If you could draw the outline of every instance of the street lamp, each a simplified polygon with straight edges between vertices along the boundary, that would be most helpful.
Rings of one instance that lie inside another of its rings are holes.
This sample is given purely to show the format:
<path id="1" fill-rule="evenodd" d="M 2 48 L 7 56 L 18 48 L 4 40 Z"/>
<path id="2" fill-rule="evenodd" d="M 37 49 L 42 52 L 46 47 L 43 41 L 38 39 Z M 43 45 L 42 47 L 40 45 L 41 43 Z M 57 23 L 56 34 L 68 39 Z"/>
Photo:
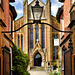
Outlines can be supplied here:
<path id="1" fill-rule="evenodd" d="M 37 0 L 35 6 L 31 6 L 32 11 L 34 20 L 33 19 L 33 23 L 27 23 L 22 26 L 16 30 L 12 31 L 2 31 L 2 33 L 11 33 L 16 32 L 25 26 L 28 25 L 36 23 L 47 25 L 51 27 L 57 31 L 60 32 L 68 33 L 72 33 L 72 31 L 62 31 L 58 29 L 47 23 L 41 23 L 41 19 L 43 11 L 43 6 L 41 6 L 39 5 L 39 1 Z"/>
<path id="2" fill-rule="evenodd" d="M 39 5 L 39 1 L 37 0 L 35 6 L 30 7 L 32 8 L 33 17 L 34 19 L 34 23 L 41 23 L 41 19 L 43 10 L 43 6 L 41 6 Z"/>

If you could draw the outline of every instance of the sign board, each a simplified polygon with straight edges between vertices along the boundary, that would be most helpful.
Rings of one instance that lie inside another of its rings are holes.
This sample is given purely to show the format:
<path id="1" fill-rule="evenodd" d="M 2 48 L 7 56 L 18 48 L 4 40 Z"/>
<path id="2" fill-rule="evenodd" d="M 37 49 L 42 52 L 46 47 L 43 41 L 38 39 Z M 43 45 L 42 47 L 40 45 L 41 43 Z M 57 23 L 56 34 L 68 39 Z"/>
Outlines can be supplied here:
<path id="1" fill-rule="evenodd" d="M 59 46 L 59 39 L 54 39 L 54 46 Z"/>

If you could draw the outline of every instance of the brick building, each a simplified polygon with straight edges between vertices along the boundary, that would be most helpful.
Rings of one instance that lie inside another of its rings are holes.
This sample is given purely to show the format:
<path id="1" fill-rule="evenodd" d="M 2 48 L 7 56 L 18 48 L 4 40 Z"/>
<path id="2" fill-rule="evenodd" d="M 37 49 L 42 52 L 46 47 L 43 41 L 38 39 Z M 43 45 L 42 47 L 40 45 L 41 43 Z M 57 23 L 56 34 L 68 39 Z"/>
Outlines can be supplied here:
<path id="1" fill-rule="evenodd" d="M 54 39 L 58 39 L 60 38 L 59 36 L 59 32 L 46 25 L 37 24 L 33 24 L 33 25 L 26 26 L 18 31 L 19 32 L 14 33 L 14 42 L 17 46 L 19 49 L 20 47 L 23 52 L 24 50 L 24 53 L 28 54 L 28 55 L 30 59 L 30 67 L 39 66 L 41 66 L 45 68 L 46 69 L 52 65 L 55 65 L 53 66 L 57 65 L 57 61 L 61 62 L 60 61 L 60 58 L 58 52 L 59 54 L 60 47 L 58 46 L 54 46 Z M 24 0 L 23 3 L 23 16 L 14 22 L 14 30 L 18 29 L 18 28 L 27 23 L 33 22 L 34 19 L 33 18 L 31 7 L 31 6 L 35 6 L 35 4 L 36 0 L 34 0 L 29 4 L 28 5 L 28 0 Z M 51 15 L 51 0 L 46 0 L 46 4 L 44 3 L 40 0 L 39 1 L 39 5 L 44 7 L 43 13 L 41 21 L 47 23 L 51 24 L 53 26 L 58 29 L 61 27 L 59 27 L 60 25 L 57 21 L 55 17 Z"/>
<path id="2" fill-rule="evenodd" d="M 12 60 L 12 51 L 13 41 L 12 43 L 13 39 L 12 35 L 14 34 L 10 33 L 1 33 L 4 31 L 12 31 L 13 25 L 13 21 L 16 17 L 17 15 L 14 7 L 9 4 L 9 2 L 15 2 L 15 0 L 0 0 L 0 75 L 12 75 L 12 69 L 11 68 L 12 62 L 11 58 Z"/>
<path id="3" fill-rule="evenodd" d="M 60 0 L 58 1 L 64 3 L 64 5 L 58 9 L 57 16 L 57 20 L 59 21 L 60 25 L 60 29 L 64 31 L 71 31 L 74 33 L 61 33 L 61 44 L 60 44 L 62 52 L 62 75 L 75 75 L 75 60 L 74 62 L 75 58 L 74 60 L 75 56 L 75 0 Z"/>

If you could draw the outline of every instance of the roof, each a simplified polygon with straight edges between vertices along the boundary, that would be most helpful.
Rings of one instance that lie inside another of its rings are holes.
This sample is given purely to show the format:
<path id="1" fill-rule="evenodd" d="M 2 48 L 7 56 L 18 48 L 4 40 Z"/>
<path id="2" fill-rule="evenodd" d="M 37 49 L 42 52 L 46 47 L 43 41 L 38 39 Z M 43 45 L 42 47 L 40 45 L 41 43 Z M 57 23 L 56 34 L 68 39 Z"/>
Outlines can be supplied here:
<path id="1" fill-rule="evenodd" d="M 60 16 L 62 15 L 63 11 L 63 6 L 61 6 L 58 10 L 56 17 L 56 18 L 58 21 L 59 23 L 60 21 Z"/>
<path id="2" fill-rule="evenodd" d="M 16 12 L 15 7 L 9 4 L 9 8 L 13 15 L 13 20 L 17 17 L 17 13 Z"/>
<path id="3" fill-rule="evenodd" d="M 9 2 L 15 2 L 15 0 L 9 0 Z"/>
<path id="4" fill-rule="evenodd" d="M 60 25 L 56 19 L 56 17 L 55 17 L 52 15 L 51 14 L 52 26 L 57 29 L 60 29 Z M 54 29 L 52 30 L 56 32 L 59 32 Z"/>
<path id="5" fill-rule="evenodd" d="M 66 0 L 59 0 L 59 2 L 64 2 Z"/>

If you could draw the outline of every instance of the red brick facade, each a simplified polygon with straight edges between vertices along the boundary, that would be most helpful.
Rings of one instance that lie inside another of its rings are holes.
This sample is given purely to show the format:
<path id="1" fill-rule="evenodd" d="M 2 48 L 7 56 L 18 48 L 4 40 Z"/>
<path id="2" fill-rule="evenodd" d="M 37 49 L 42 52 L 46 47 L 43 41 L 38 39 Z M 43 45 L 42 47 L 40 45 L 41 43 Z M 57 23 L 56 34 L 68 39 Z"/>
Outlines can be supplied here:
<path id="1" fill-rule="evenodd" d="M 16 15 L 17 15 L 14 7 L 10 5 L 9 6 L 9 2 L 15 1 L 13 0 L 8 1 L 10 0 L 1 0 L 0 7 L 0 66 L 1 64 L 0 69 L 0 75 L 11 75 L 11 62 L 10 64 L 11 59 L 10 54 L 11 56 L 10 52 L 10 48 L 12 51 L 13 42 L 12 41 L 13 39 L 11 34 L 9 33 L 1 33 L 4 31 L 9 31 L 10 28 L 12 31 L 12 22 L 15 16 L 16 19 Z M 9 16 L 11 16 L 11 20 L 10 22 Z M 11 21 L 11 26 L 10 24 Z"/>
<path id="2" fill-rule="evenodd" d="M 71 60 L 75 59 L 71 57 L 73 56 L 71 55 L 75 54 L 74 50 L 75 51 L 74 47 L 75 49 L 75 41 L 74 43 L 75 39 L 75 30 L 74 32 L 75 26 L 74 28 L 75 22 L 75 15 L 74 17 L 75 11 L 74 13 L 75 9 L 74 10 L 75 6 L 75 3 L 71 2 L 74 0 L 59 0 L 59 1 L 64 3 L 64 4 L 60 9 L 59 7 L 57 15 L 57 19 L 60 23 L 60 27 L 61 25 L 60 29 L 64 31 L 72 31 L 72 33 L 63 33 L 65 34 L 61 33 L 61 43 L 60 47 L 61 45 L 62 55 L 62 61 L 61 59 L 62 63 L 62 75 L 74 75 L 74 67 L 73 67 L 75 62 Z M 63 48 L 64 46 L 65 50 Z"/>

